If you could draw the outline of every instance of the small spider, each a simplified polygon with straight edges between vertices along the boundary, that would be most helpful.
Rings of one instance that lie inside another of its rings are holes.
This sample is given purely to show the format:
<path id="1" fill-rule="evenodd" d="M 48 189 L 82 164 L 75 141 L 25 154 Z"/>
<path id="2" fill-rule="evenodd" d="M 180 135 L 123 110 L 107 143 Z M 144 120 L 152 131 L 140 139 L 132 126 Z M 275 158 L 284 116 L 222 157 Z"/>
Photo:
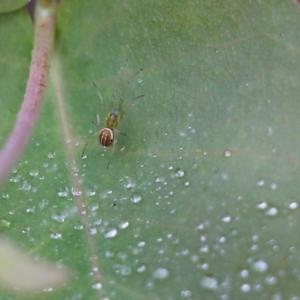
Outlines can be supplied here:
<path id="1" fill-rule="evenodd" d="M 123 107 L 124 97 L 125 99 L 125 94 L 130 83 L 130 81 L 128 81 L 123 93 L 120 97 L 119 102 L 118 108 L 114 108 L 114 106 L 122 77 L 123 71 L 119 78 L 116 89 L 113 94 L 111 104 L 113 108 L 108 115 L 106 122 L 106 127 L 99 132 L 95 133 L 92 138 L 97 135 L 99 136 L 99 142 L 102 146 L 107 147 L 113 145 L 112 151 L 107 165 L 107 169 L 108 169 L 112 156 L 114 152 L 116 143 L 117 141 L 116 137 L 116 133 L 119 132 L 125 135 L 125 134 L 121 132 L 117 129 L 123 118 L 127 107 L 135 100 L 144 96 L 145 95 L 140 95 L 131 99 L 125 108 Z M 102 105 L 103 107 L 103 102 L 101 94 L 96 84 L 93 83 L 96 89 Z M 82 153 L 81 157 L 83 157 L 86 149 L 90 141 L 89 139 L 85 144 Z M 101 125 L 99 115 L 97 115 L 97 125 Z M 141 69 L 134 73 L 132 77 L 136 75 L 144 69 Z M 126 59 L 122 71 L 125 69 L 128 59 Z"/>

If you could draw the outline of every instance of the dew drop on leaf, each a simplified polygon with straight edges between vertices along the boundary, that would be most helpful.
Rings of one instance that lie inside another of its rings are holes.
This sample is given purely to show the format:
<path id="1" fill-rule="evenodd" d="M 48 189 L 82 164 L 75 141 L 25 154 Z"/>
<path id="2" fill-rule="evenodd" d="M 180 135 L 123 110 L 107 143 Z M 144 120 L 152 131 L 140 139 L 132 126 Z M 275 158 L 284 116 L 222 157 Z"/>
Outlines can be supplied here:
<path id="1" fill-rule="evenodd" d="M 153 276 L 154 278 L 162 280 L 168 278 L 169 276 L 169 271 L 167 269 L 163 268 L 158 268 L 153 272 Z"/>
<path id="2" fill-rule="evenodd" d="M 209 276 L 204 276 L 201 280 L 200 282 L 201 286 L 207 289 L 212 290 L 216 290 L 218 287 L 218 282 L 216 278 Z"/>
<path id="3" fill-rule="evenodd" d="M 80 189 L 76 188 L 73 187 L 71 190 L 73 196 L 81 196 L 82 195 L 82 191 Z"/>
<path id="4" fill-rule="evenodd" d="M 265 185 L 264 179 L 263 181 L 262 179 L 256 182 L 256 186 L 261 187 Z"/>
<path id="5" fill-rule="evenodd" d="M 268 216 L 273 217 L 277 215 L 278 213 L 278 209 L 274 207 L 272 207 L 266 211 L 265 214 Z"/>
<path id="6" fill-rule="evenodd" d="M 6 228 L 10 227 L 11 222 L 8 220 L 4 218 L 2 218 L 1 221 L 1 226 Z"/>
<path id="7" fill-rule="evenodd" d="M 181 297 L 184 298 L 192 297 L 190 296 L 192 295 L 191 291 L 187 290 L 183 290 L 181 293 Z"/>
<path id="8" fill-rule="evenodd" d="M 146 266 L 143 265 L 139 267 L 138 266 L 137 271 L 138 273 L 142 273 L 146 271 Z"/>
<path id="9" fill-rule="evenodd" d="M 63 187 L 59 189 L 58 194 L 59 197 L 67 197 L 69 192 L 69 189 L 67 187 Z"/>
<path id="10" fill-rule="evenodd" d="M 243 284 L 240 289 L 241 289 L 242 292 L 247 293 L 251 291 L 251 286 L 248 284 Z"/>
<path id="11" fill-rule="evenodd" d="M 115 229 L 113 229 L 109 231 L 105 234 L 106 239 L 107 238 L 112 238 L 116 236 L 117 234 L 117 230 Z"/>
<path id="12" fill-rule="evenodd" d="M 265 261 L 261 260 L 259 260 L 255 262 L 252 265 L 252 269 L 257 272 L 262 273 L 267 271 L 268 269 L 268 265 Z"/>
<path id="13" fill-rule="evenodd" d="M 38 170 L 31 170 L 29 173 L 30 176 L 34 177 L 38 176 L 39 173 Z"/>
<path id="14" fill-rule="evenodd" d="M 132 194 L 131 200 L 133 203 L 137 203 L 141 201 L 142 197 L 139 195 L 138 194 L 134 194 L 133 196 Z"/>
<path id="15" fill-rule="evenodd" d="M 102 284 L 100 283 L 94 283 L 96 284 L 92 285 L 92 288 L 96 290 L 98 290 L 102 289 Z"/>
<path id="16" fill-rule="evenodd" d="M 97 233 L 97 229 L 95 228 L 91 228 L 90 227 L 89 232 L 91 235 L 95 235 Z"/>
<path id="17" fill-rule="evenodd" d="M 293 210 L 297 209 L 298 205 L 298 203 L 297 202 L 293 202 L 291 203 L 290 203 L 289 207 L 292 211 Z"/>
<path id="18" fill-rule="evenodd" d="M 123 222 L 119 224 L 119 228 L 121 229 L 124 229 L 128 227 L 129 226 L 129 222 L 125 221 L 127 222 Z"/>
<path id="19" fill-rule="evenodd" d="M 227 157 L 231 157 L 232 155 L 232 151 L 230 150 L 225 150 L 224 154 L 226 158 Z"/>
<path id="20" fill-rule="evenodd" d="M 57 233 L 53 233 L 49 236 L 53 239 L 61 239 L 62 235 L 63 234 Z"/>

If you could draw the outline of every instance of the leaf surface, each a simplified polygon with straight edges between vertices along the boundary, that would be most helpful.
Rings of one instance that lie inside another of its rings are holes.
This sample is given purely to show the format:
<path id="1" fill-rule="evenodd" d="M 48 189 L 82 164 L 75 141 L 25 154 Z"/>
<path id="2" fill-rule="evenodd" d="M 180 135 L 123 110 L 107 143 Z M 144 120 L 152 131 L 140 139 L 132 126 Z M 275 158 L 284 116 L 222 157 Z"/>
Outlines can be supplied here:
<path id="1" fill-rule="evenodd" d="M 299 295 L 299 182 L 299 75 L 299 8 L 292 1 L 267 3 L 260 1 L 244 2 L 180 1 L 115 1 L 95 1 L 62 1 L 58 21 L 56 62 L 52 67 L 47 97 L 37 130 L 25 154 L 2 189 L 1 216 L 2 231 L 29 248 L 35 254 L 71 267 L 75 274 L 73 281 L 63 289 L 43 295 L 44 299 L 97 299 L 106 297 L 113 299 L 216 299 L 224 297 L 232 299 L 288 299 Z M 2 53 L 0 91 L 1 99 L 11 99 L 1 102 L 1 137 L 3 141 L 13 125 L 23 94 L 29 65 L 32 33 L 29 17 L 24 11 L 1 16 L 0 38 L 8 41 L 9 33 L 14 32 L 14 38 L 0 47 Z M 88 145 L 85 158 L 81 160 L 81 152 L 86 141 L 102 127 L 94 124 L 97 113 L 104 127 L 120 75 L 120 86 L 116 94 L 116 106 L 125 90 L 125 115 L 118 129 L 127 136 L 120 134 L 108 170 L 107 165 L 112 150 L 100 147 L 96 136 Z M 102 106 L 93 82 L 99 87 L 104 102 Z M 73 155 L 77 169 L 70 172 Z M 126 106 L 135 96 L 146 95 Z M 127 67 L 120 71 L 127 57 Z M 73 184 L 79 177 L 79 187 Z M 142 72 L 132 77 L 142 67 Z M 61 90 L 53 82 L 59 82 Z"/>

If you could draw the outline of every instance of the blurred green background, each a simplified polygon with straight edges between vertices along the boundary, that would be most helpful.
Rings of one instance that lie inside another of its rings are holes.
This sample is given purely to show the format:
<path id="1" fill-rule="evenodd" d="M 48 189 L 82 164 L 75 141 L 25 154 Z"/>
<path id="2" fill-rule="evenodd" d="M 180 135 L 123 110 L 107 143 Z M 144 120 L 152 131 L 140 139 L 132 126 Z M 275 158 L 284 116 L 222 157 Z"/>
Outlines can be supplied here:
<path id="1" fill-rule="evenodd" d="M 72 185 L 72 176 L 67 169 L 70 162 L 60 114 L 57 107 L 55 88 L 50 79 L 42 114 L 36 131 L 24 155 L 1 190 L 1 231 L 28 248 L 36 255 L 70 266 L 74 273 L 71 282 L 64 288 L 36 296 L 40 299 L 166 299 L 296 299 L 300 298 L 299 181 L 299 74 L 300 34 L 298 27 L 300 8 L 292 1 L 198 1 L 66 1 L 62 0 L 58 18 L 56 49 L 59 56 L 60 69 L 58 75 L 63 88 L 63 103 L 68 115 L 68 124 L 75 139 L 71 142 L 74 147 L 90 226 L 89 237 L 83 227 L 82 218 L 77 210 L 77 192 Z M 25 89 L 31 57 L 33 29 L 28 13 L 23 9 L 0 16 L 0 96 L 0 138 L 3 143 L 14 124 Z M 98 113 L 103 123 L 110 110 L 111 99 L 126 58 L 128 62 L 122 76 L 117 102 L 130 80 L 125 99 L 125 106 L 134 96 L 145 95 L 127 107 L 124 119 L 119 128 L 126 136 L 120 134 L 110 165 L 106 170 L 111 151 L 100 146 L 96 136 L 88 146 L 85 160 L 80 157 L 85 141 L 101 128 L 93 124 Z M 95 277 L 90 255 L 95 250 L 102 279 L 100 284 Z M 104 100 L 103 108 L 92 83 L 97 83 Z M 3 291 L 0 299 L 24 299 Z M 141 68 L 145 69 L 135 77 L 130 76 Z M 89 238 L 96 244 L 92 250 Z"/>

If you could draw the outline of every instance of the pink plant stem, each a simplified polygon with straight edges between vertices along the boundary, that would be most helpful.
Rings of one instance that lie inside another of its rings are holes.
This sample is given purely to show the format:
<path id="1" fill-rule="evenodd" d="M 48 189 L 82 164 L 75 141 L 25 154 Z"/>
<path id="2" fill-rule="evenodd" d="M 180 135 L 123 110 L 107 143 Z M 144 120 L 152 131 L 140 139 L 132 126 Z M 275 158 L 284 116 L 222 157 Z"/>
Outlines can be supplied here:
<path id="1" fill-rule="evenodd" d="M 17 120 L 14 128 L 0 153 L 0 183 L 2 183 L 18 160 L 23 152 L 33 132 L 39 117 L 41 107 L 44 97 L 53 44 L 57 9 L 56 1 L 37 1 L 35 12 L 35 26 L 34 47 L 32 53 L 32 59 L 29 77 L 27 84 L 26 91 L 21 108 L 18 114 Z"/>

